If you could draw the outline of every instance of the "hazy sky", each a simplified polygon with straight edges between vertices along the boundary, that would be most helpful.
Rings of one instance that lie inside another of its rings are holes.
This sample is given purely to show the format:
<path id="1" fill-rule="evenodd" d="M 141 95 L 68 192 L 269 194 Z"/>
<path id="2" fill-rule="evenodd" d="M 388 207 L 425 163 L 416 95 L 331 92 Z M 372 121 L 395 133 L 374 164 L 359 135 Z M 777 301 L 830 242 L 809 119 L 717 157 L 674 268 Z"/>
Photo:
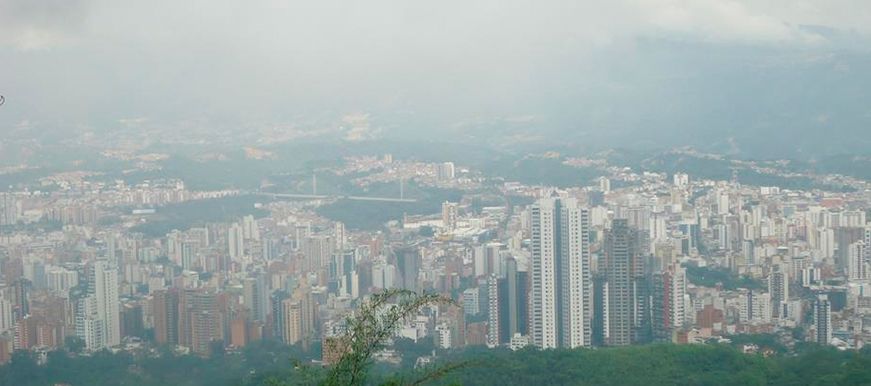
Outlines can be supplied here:
<path id="1" fill-rule="evenodd" d="M 540 106 L 595 100 L 597 91 L 573 92 L 591 84 L 618 89 L 635 87 L 646 79 L 674 76 L 667 67 L 668 60 L 614 70 L 614 64 L 636 60 L 639 40 L 679 42 L 692 47 L 739 47 L 756 52 L 824 52 L 854 41 L 864 41 L 871 30 L 871 0 L 623 0 L 593 1 L 444 0 L 438 1 L 328 0 L 306 1 L 251 0 L 241 1 L 203 0 L 0 0 L 0 90 L 8 99 L 0 120 L 0 132 L 22 122 L 107 127 L 143 118 L 166 123 L 195 118 L 285 122 L 300 113 L 353 114 L 422 114 L 435 117 L 442 111 L 458 120 L 476 117 L 560 114 Z M 665 50 L 661 56 L 683 55 Z"/>

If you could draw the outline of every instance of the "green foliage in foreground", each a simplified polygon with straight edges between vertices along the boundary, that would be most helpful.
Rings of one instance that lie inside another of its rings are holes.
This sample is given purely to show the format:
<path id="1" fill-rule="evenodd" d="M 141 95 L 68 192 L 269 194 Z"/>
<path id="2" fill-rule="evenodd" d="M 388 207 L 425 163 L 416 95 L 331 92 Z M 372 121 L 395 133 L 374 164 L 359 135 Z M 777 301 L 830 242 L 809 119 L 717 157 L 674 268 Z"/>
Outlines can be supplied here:
<path id="1" fill-rule="evenodd" d="M 289 346 L 269 341 L 262 341 L 247 347 L 238 354 L 217 355 L 207 359 L 191 355 L 175 355 L 167 350 L 159 350 L 161 355 L 100 352 L 90 357 L 78 357 L 63 351 L 49 353 L 47 365 L 38 365 L 34 357 L 25 352 L 16 352 L 10 362 L 0 368 L 0 385 L 33 386 L 45 386 L 59 383 L 75 386 L 113 386 L 117 385 L 140 386 L 215 386 L 224 385 L 231 386 L 262 385 L 267 378 L 280 375 L 288 376 L 294 372 L 292 368 L 293 360 L 307 360 L 311 358 L 297 346 Z"/>
<path id="2" fill-rule="evenodd" d="M 813 346 L 794 357 L 765 357 L 743 354 L 733 347 L 722 345 L 682 345 L 660 344 L 622 348 L 539 351 L 531 348 L 516 352 L 475 347 L 440 353 L 445 363 L 472 363 L 430 381 L 425 385 L 473 385 L 480 386 L 547 385 L 655 386 L 664 385 L 767 385 L 771 386 L 830 385 L 846 386 L 871 384 L 871 352 L 843 351 Z M 293 366 L 293 358 L 307 359 L 306 354 L 297 348 L 268 342 L 261 342 L 245 349 L 242 353 L 203 359 L 197 357 L 168 355 L 160 358 L 137 355 L 101 353 L 91 357 L 72 357 L 60 352 L 51 354 L 47 365 L 39 366 L 31 356 L 17 353 L 13 362 L 0 367 L 0 385 L 39 386 L 66 383 L 76 386 L 126 385 L 131 386 L 263 386 L 276 377 L 289 380 L 289 384 L 311 384 Z M 377 384 L 394 379 L 395 372 L 373 372 L 369 384 Z"/>
<path id="3" fill-rule="evenodd" d="M 618 385 L 622 386 L 695 385 L 866 385 L 871 384 L 871 355 L 857 352 L 840 352 L 833 349 L 814 347 L 796 357 L 765 358 L 761 356 L 744 354 L 731 347 L 719 345 L 681 345 L 660 344 L 623 348 L 588 350 L 543 350 L 527 349 L 516 352 L 505 350 L 470 349 L 447 356 L 445 360 L 475 359 L 478 364 L 447 375 L 432 384 L 437 385 L 457 384 L 483 386 L 540 385 Z"/>

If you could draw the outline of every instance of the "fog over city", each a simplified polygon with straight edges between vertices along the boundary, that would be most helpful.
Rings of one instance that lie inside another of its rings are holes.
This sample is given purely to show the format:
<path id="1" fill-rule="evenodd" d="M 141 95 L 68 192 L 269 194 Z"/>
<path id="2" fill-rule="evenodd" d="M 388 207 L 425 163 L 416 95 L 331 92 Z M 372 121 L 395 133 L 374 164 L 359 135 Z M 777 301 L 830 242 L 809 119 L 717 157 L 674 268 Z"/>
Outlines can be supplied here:
<path id="1" fill-rule="evenodd" d="M 0 120 L 4 131 L 17 126 L 46 129 L 111 131 L 137 124 L 139 129 L 171 125 L 181 129 L 204 122 L 221 127 L 296 126 L 312 121 L 324 126 L 341 124 L 341 116 L 368 114 L 372 129 L 364 137 L 413 138 L 438 135 L 469 136 L 468 130 L 486 131 L 483 137 L 519 137 L 553 144 L 555 135 L 579 143 L 668 147 L 677 139 L 719 151 L 728 150 L 726 138 L 733 138 L 753 156 L 761 156 L 751 136 L 786 130 L 812 138 L 819 129 L 846 134 L 871 124 L 870 108 L 856 99 L 871 85 L 868 74 L 871 4 L 863 0 L 841 1 L 628 0 L 610 1 L 284 1 L 258 0 L 242 2 L 198 1 L 5 0 L 0 5 L 0 81 L 10 103 Z M 856 146 L 856 141 L 838 141 L 839 146 Z"/>
<path id="2" fill-rule="evenodd" d="M 457 386 L 871 385 L 871 0 L 242 0 L 0 0 L 0 386 Z"/>

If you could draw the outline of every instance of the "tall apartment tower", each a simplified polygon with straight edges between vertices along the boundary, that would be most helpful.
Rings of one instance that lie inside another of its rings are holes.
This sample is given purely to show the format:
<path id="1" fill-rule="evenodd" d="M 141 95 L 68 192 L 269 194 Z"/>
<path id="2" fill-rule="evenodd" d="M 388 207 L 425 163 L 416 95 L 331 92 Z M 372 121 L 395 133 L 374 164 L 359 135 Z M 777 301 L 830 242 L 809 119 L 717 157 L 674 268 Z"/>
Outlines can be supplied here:
<path id="1" fill-rule="evenodd" d="M 789 299 L 789 278 L 784 268 L 778 266 L 774 266 L 775 271 L 771 273 L 768 279 L 768 288 L 771 299 L 772 313 L 772 317 L 779 318 L 783 316 L 783 308 Z"/>
<path id="2" fill-rule="evenodd" d="M 505 277 L 499 279 L 498 288 L 498 318 L 499 340 L 499 344 L 509 344 L 512 338 L 516 334 L 528 335 L 528 309 L 527 272 L 518 271 L 516 259 L 512 258 L 505 259 Z"/>
<path id="3" fill-rule="evenodd" d="M 589 210 L 574 199 L 541 199 L 531 207 L 532 253 L 532 272 L 530 306 L 530 328 L 533 344 L 542 348 L 591 346 L 592 317 L 591 296 L 592 288 L 589 238 L 590 220 Z"/>
<path id="4" fill-rule="evenodd" d="M 652 340 L 656 342 L 673 342 L 673 333 L 683 327 L 686 317 L 685 301 L 687 280 L 686 269 L 676 263 L 664 270 L 652 274 L 651 310 Z"/>
<path id="5" fill-rule="evenodd" d="M 159 344 L 179 345 L 180 341 L 180 334 L 179 327 L 180 317 L 179 313 L 180 295 L 177 289 L 154 291 L 152 302 L 152 314 L 154 326 L 154 333 L 155 341 Z"/>
<path id="6" fill-rule="evenodd" d="M 646 309 L 647 287 L 644 272 L 644 262 L 638 246 L 637 231 L 629 227 L 627 220 L 623 219 L 614 219 L 611 229 L 604 242 L 604 253 L 599 268 L 604 271 L 607 290 L 607 305 L 608 335 L 605 339 L 605 344 L 613 346 L 626 346 L 642 340 L 645 321 L 645 316 L 650 311 Z"/>
<path id="7" fill-rule="evenodd" d="M 117 274 L 114 269 L 110 269 L 108 262 L 100 260 L 90 263 L 87 268 L 88 280 L 88 294 L 80 303 L 77 327 L 79 336 L 85 338 L 88 349 L 118 346 L 121 342 L 120 327 L 120 317 Z M 94 344 L 87 344 L 89 340 Z"/>
<path id="8" fill-rule="evenodd" d="M 401 283 L 400 287 L 407 290 L 414 291 L 418 291 L 418 277 L 420 270 L 420 250 L 413 248 L 401 248 L 394 251 L 396 266 L 400 277 Z"/>
<path id="9" fill-rule="evenodd" d="M 284 323 L 282 334 L 282 340 L 288 344 L 295 344 L 300 343 L 305 349 L 313 342 L 315 331 L 315 303 L 309 288 L 302 286 L 293 291 L 291 297 L 282 300 L 282 311 Z"/>
<path id="10" fill-rule="evenodd" d="M 826 295 L 819 295 L 814 307 L 814 314 L 817 338 L 817 342 L 821 345 L 829 345 L 832 340 L 831 309 L 831 304 Z"/>
<path id="11" fill-rule="evenodd" d="M 488 312 L 488 323 L 487 346 L 491 348 L 499 346 L 499 332 L 500 328 L 499 324 L 498 301 L 498 279 L 495 274 L 491 274 L 487 280 Z"/>
<path id="12" fill-rule="evenodd" d="M 249 315 L 251 319 L 266 323 L 268 315 L 270 310 L 269 305 L 269 296 L 265 274 L 261 272 L 257 272 L 254 277 L 245 278 L 243 282 L 243 296 L 245 305 L 250 312 Z"/>
<path id="13" fill-rule="evenodd" d="M 231 259 L 235 259 L 240 258 L 244 256 L 244 234 L 243 227 L 238 224 L 232 224 L 228 230 L 228 247 L 229 255 Z"/>
<path id="14" fill-rule="evenodd" d="M 847 265 L 847 276 L 850 281 L 866 281 L 869 279 L 868 264 L 866 253 L 867 246 L 863 240 L 859 240 L 849 245 L 847 255 L 848 260 Z"/>
<path id="15" fill-rule="evenodd" d="M 181 307 L 183 311 L 181 317 L 183 326 L 191 329 L 184 332 L 186 342 L 182 342 L 195 353 L 206 358 L 210 353 L 211 342 L 224 339 L 224 319 L 222 315 L 218 295 L 211 289 L 184 290 Z"/>
<path id="16" fill-rule="evenodd" d="M 442 218 L 443 226 L 446 230 L 451 231 L 455 230 L 457 227 L 457 223 L 459 216 L 459 204 L 445 201 L 442 205 Z"/>
<path id="17" fill-rule="evenodd" d="M 866 247 L 864 250 L 864 255 L 865 253 L 864 260 L 867 262 L 871 263 L 871 224 L 864 226 L 864 231 L 863 238 L 864 244 Z"/>

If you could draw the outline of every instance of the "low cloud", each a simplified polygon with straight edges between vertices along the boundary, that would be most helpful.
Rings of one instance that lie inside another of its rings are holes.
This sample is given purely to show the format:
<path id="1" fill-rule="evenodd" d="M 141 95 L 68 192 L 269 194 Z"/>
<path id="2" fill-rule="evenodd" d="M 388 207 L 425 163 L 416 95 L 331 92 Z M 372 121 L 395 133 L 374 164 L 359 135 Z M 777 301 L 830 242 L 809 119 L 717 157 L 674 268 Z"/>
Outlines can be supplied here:
<path id="1" fill-rule="evenodd" d="M 89 22 L 89 13 L 95 4 L 94 0 L 2 0 L 0 6 L 0 45 L 6 45 L 21 50 L 44 50 L 76 42 L 83 38 Z"/>

